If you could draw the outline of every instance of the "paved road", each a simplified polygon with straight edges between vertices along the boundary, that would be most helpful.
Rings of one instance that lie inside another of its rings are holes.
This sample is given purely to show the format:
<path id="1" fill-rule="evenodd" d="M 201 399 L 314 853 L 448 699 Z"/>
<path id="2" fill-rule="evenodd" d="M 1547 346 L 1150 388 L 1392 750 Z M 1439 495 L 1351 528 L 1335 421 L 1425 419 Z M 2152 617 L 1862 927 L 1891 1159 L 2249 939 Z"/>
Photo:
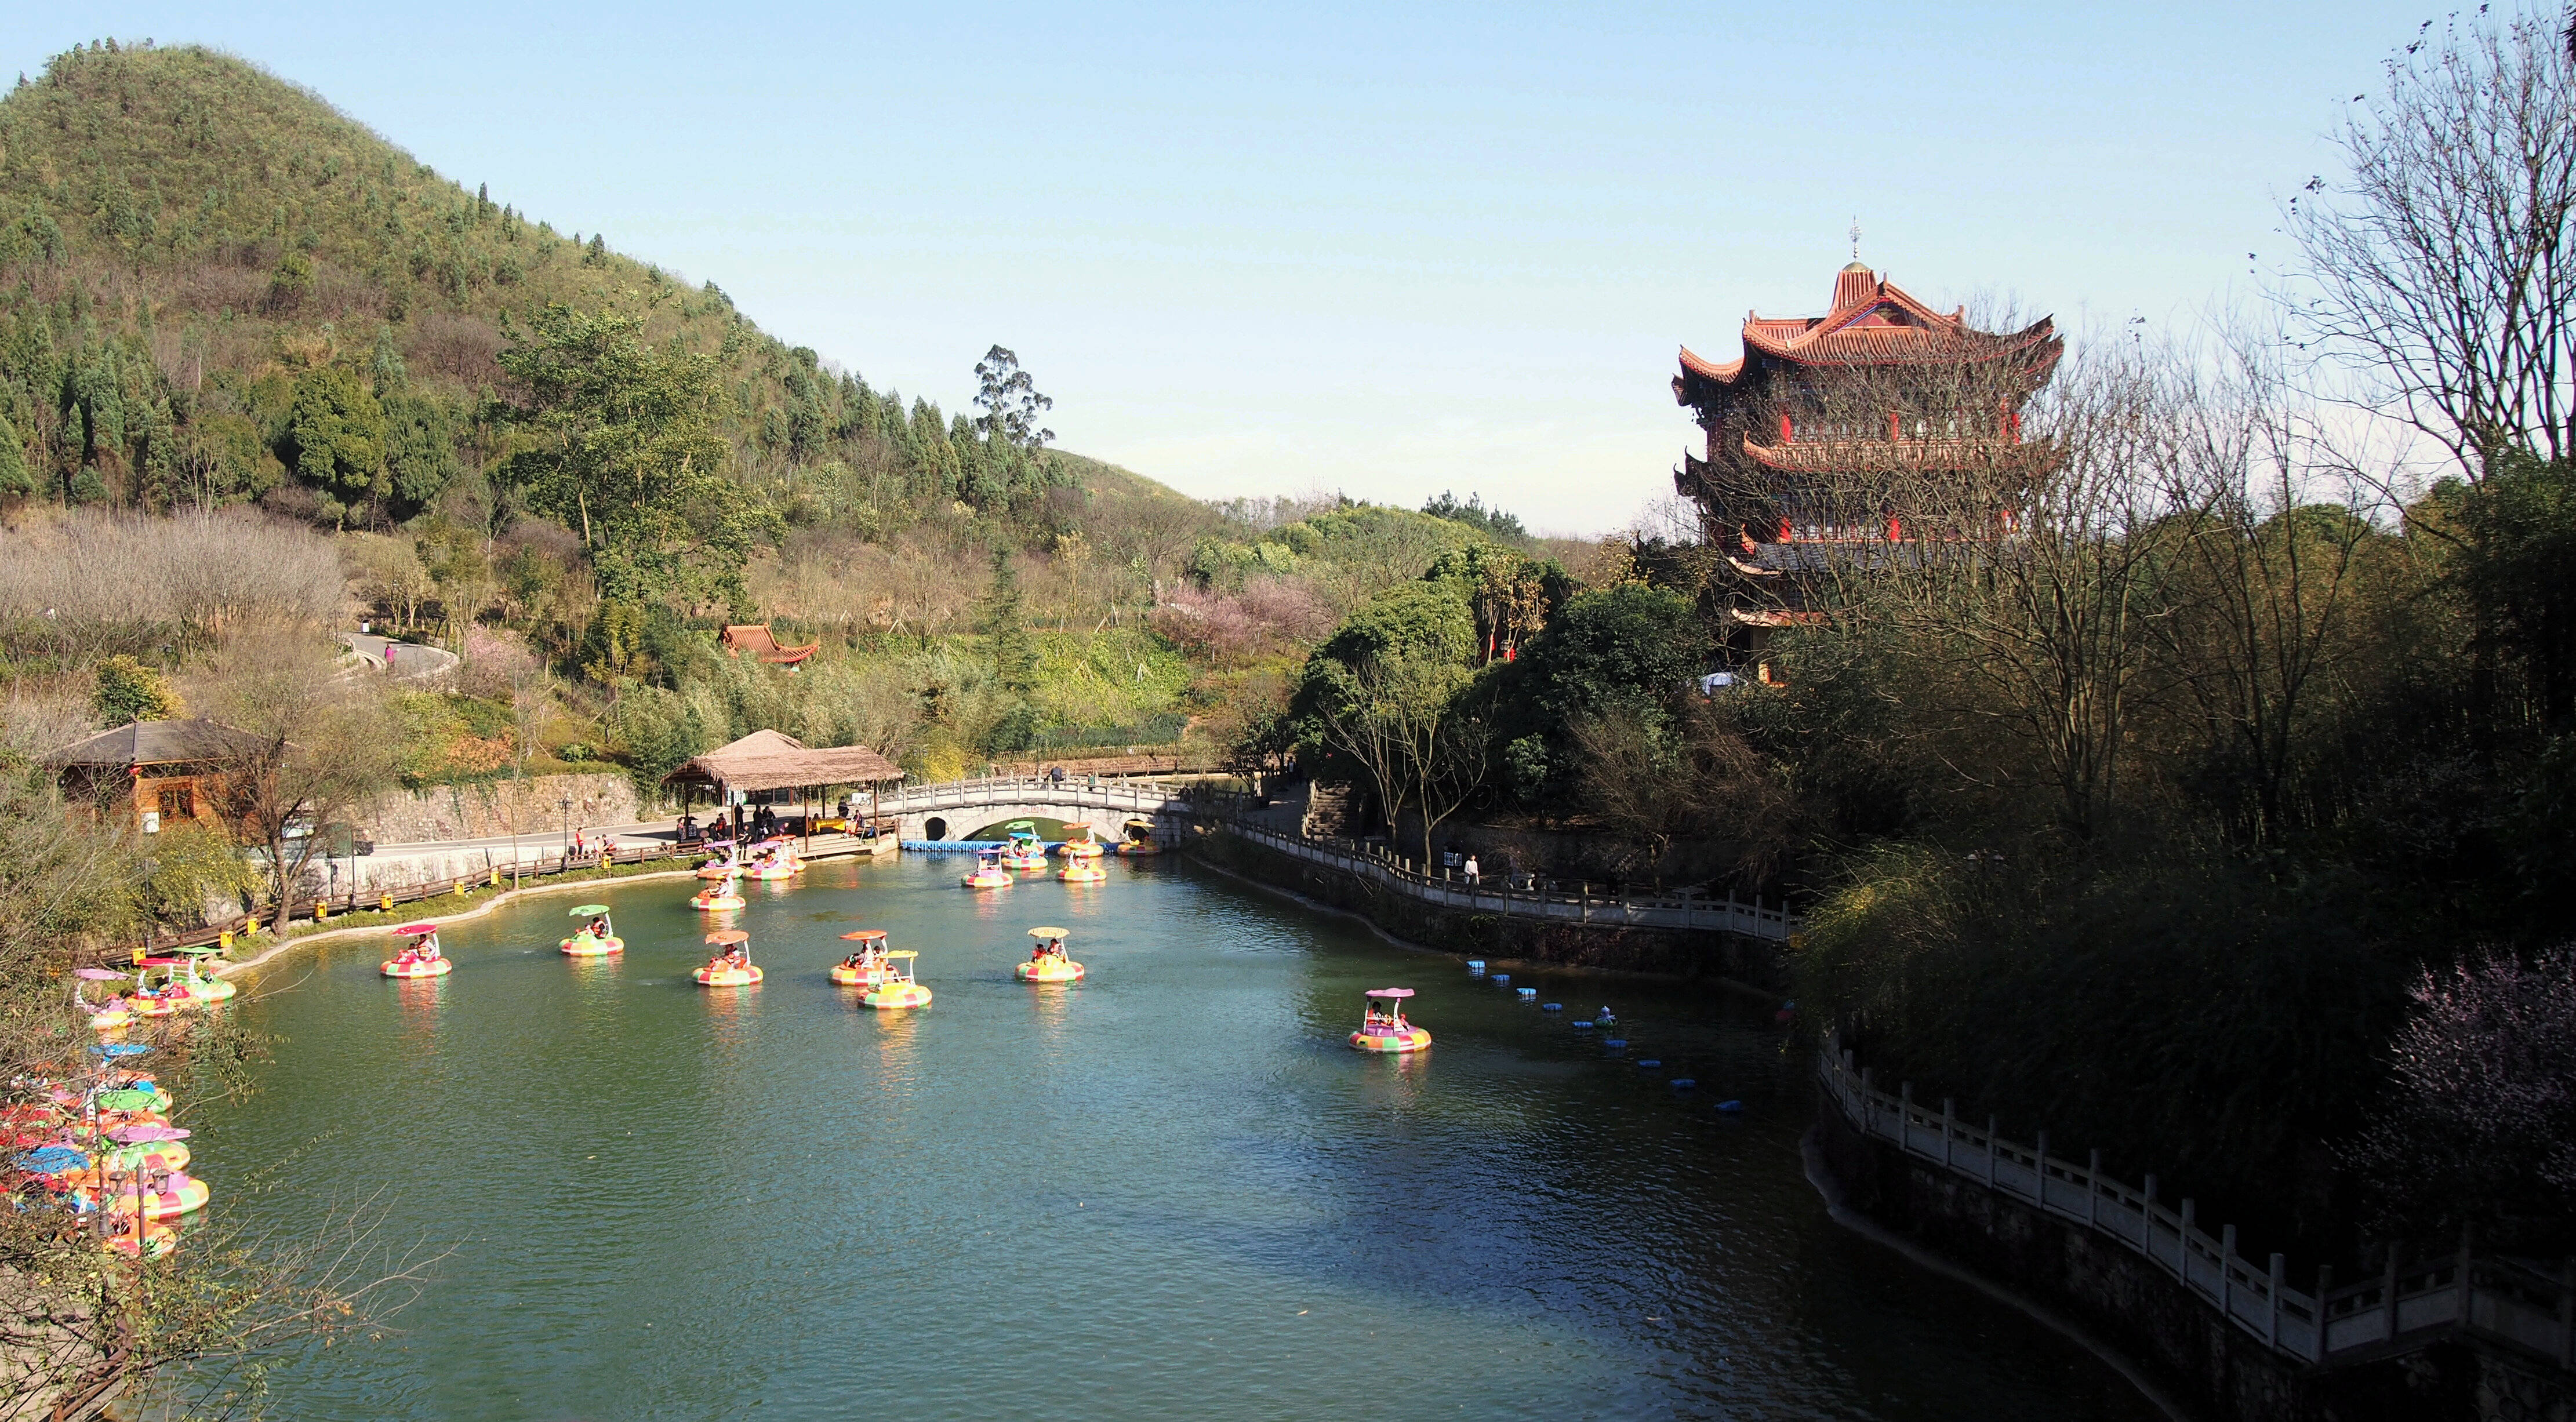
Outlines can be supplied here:
<path id="1" fill-rule="evenodd" d="M 379 855 L 441 852 L 485 848 L 508 848 L 515 842 L 522 850 L 541 849 L 551 853 L 561 851 L 566 839 L 560 828 L 524 833 L 515 837 L 504 835 L 465 839 L 402 843 L 378 843 L 375 853 Z M 656 821 L 622 825 L 583 827 L 592 842 L 605 832 L 623 843 L 653 840 L 667 842 L 675 840 L 676 832 L 672 820 L 667 817 Z"/>
<path id="2" fill-rule="evenodd" d="M 456 666 L 459 660 L 455 654 L 439 648 L 397 641 L 379 635 L 350 632 L 336 634 L 342 644 L 359 653 L 376 666 L 387 669 L 406 680 L 429 676 Z M 393 656 L 392 666 L 387 667 L 388 648 Z"/>

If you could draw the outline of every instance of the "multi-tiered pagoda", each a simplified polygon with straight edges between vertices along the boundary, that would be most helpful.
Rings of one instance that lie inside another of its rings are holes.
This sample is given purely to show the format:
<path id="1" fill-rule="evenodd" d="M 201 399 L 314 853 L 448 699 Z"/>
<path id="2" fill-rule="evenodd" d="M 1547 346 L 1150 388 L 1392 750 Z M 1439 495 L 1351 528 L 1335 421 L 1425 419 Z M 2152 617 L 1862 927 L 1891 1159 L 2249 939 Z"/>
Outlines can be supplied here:
<path id="1" fill-rule="evenodd" d="M 2047 379 L 2063 349 L 2049 318 L 2005 334 L 1967 325 L 1964 308 L 1938 312 L 1854 259 L 1836 277 L 1831 308 L 1821 317 L 1768 318 L 1747 313 L 1739 358 L 1720 363 L 1683 348 L 1673 392 L 1706 433 L 1705 456 L 1686 452 L 1674 483 L 1699 508 L 1703 541 L 1722 553 L 1738 578 L 1729 619 L 1749 635 L 1729 638 L 1739 654 L 1758 649 L 1761 630 L 1808 619 L 1802 576 L 1824 566 L 1827 547 L 1990 536 L 2010 529 L 2028 481 L 2045 461 L 2044 451 L 2021 442 L 2021 404 Z"/>

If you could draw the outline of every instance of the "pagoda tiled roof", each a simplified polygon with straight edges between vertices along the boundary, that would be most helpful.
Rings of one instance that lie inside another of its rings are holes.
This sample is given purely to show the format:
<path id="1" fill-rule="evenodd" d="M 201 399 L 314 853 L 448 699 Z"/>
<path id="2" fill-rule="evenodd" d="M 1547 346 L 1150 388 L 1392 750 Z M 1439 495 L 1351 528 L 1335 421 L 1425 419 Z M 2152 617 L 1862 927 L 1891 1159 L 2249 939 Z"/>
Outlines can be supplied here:
<path id="1" fill-rule="evenodd" d="M 1689 387 L 1703 380 L 1723 387 L 1737 384 L 1754 355 L 1805 365 L 1883 365 L 1990 360 L 2026 353 L 2042 371 L 2054 363 L 2062 344 L 2049 317 L 2010 333 L 1987 333 L 1966 325 L 1964 305 L 1949 312 L 1938 311 L 1857 261 L 1838 273 L 1831 308 L 1819 318 L 1767 318 L 1748 311 L 1741 332 L 1745 355 L 1732 362 L 1712 362 L 1683 347 L 1681 355 L 1682 376 L 1674 382 L 1678 401 L 1690 404 Z"/>
<path id="2" fill-rule="evenodd" d="M 1998 439 L 1836 440 L 1765 444 L 1746 436 L 1741 443 L 1745 456 L 1768 468 L 1796 472 L 1817 472 L 1896 467 L 1951 470 L 2028 465 L 2045 462 L 2053 452 L 2047 445 Z"/>

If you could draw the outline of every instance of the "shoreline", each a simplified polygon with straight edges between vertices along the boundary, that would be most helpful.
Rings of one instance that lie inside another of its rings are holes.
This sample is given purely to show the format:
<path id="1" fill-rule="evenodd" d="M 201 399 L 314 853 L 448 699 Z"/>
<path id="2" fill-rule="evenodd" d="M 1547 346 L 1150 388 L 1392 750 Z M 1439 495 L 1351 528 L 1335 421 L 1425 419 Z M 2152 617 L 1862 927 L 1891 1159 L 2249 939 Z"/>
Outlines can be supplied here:
<path id="1" fill-rule="evenodd" d="M 692 868 L 543 884 L 523 884 L 518 887 L 497 889 L 470 910 L 443 916 L 424 916 L 411 921 L 443 925 L 479 918 L 522 896 L 594 890 L 630 883 L 696 877 L 696 870 Z M 388 932 L 381 923 L 295 934 L 277 940 L 254 958 L 229 962 L 213 971 L 214 976 L 225 977 L 259 967 L 295 948 L 326 941 Z"/>
<path id="2" fill-rule="evenodd" d="M 1735 994 L 1776 1003 L 1780 994 L 1725 975 L 1691 975 L 1626 968 L 1614 968 L 1522 958 L 1490 958 L 1483 961 L 1513 973 L 1524 970 L 1569 973 L 1593 978 L 1637 980 L 1677 986 L 1707 984 Z M 1358 920 L 1384 942 L 1405 950 L 1446 957 L 1463 964 L 1466 955 L 1401 938 L 1363 912 L 1323 902 L 1291 889 L 1252 878 L 1186 850 L 1179 852 L 1189 862 L 1261 892 L 1288 900 L 1311 911 Z"/>

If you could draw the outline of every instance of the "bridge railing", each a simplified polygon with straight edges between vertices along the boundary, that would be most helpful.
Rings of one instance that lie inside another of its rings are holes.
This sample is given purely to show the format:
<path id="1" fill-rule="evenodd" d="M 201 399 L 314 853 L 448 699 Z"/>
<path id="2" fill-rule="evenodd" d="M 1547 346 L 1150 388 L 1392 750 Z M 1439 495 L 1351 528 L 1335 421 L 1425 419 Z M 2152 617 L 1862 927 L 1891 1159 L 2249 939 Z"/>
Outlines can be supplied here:
<path id="1" fill-rule="evenodd" d="M 1156 777 L 1097 780 L 1087 777 L 1068 777 L 1059 783 L 1044 775 L 977 777 L 927 785 L 905 784 L 893 792 L 880 794 L 876 803 L 879 816 L 914 814 L 1001 804 L 1038 802 L 1154 814 L 1200 783 Z"/>
<path id="2" fill-rule="evenodd" d="M 1950 1173 L 2101 1234 L 2152 1261 L 2239 1330 L 2291 1359 L 2326 1365 L 2463 1330 L 2512 1344 L 2576 1369 L 2576 1267 L 2547 1268 L 2526 1260 L 2475 1253 L 2467 1247 L 2414 1255 L 2393 1246 L 2378 1277 L 2337 1287 L 2330 1268 L 2320 1268 L 2313 1291 L 2288 1283 L 2284 1255 L 2275 1252 L 2261 1265 L 2239 1255 L 2234 1224 L 2213 1236 L 2201 1227 L 2191 1198 L 2171 1209 L 2159 1199 L 2155 1174 L 2136 1187 L 2104 1174 L 2098 1150 L 2081 1164 L 2049 1154 L 2046 1132 L 2027 1146 L 1957 1118 L 1953 1101 L 1944 1100 L 1937 1111 L 1913 1100 L 1910 1083 L 1891 1096 L 1854 1065 L 1853 1052 L 1830 1045 L 1819 1066 L 1825 1094 L 1851 1127 Z"/>

